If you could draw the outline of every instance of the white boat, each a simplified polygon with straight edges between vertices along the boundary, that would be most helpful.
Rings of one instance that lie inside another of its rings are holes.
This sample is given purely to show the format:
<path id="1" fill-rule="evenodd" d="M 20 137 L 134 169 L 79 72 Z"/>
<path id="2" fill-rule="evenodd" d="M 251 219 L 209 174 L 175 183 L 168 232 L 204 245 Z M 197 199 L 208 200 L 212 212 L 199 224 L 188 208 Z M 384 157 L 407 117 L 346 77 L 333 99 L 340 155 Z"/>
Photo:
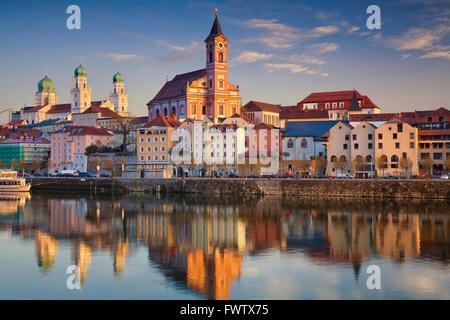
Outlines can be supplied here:
<path id="1" fill-rule="evenodd" d="M 31 189 L 31 184 L 27 183 L 26 184 L 26 179 L 17 177 L 17 171 L 1 171 L 0 174 L 0 192 L 27 192 Z"/>

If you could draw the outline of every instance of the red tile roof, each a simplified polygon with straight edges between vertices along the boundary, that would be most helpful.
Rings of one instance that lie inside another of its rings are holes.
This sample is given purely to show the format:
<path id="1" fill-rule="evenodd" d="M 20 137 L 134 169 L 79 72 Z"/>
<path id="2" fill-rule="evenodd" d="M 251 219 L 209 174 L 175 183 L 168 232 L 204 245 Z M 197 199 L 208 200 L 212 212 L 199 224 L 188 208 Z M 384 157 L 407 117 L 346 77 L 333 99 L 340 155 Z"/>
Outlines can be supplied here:
<path id="1" fill-rule="evenodd" d="M 369 121 L 367 122 L 374 121 L 387 121 L 397 115 L 396 113 L 376 113 L 372 114 L 350 114 L 349 117 L 349 121 L 352 122 L 356 122 Z"/>
<path id="2" fill-rule="evenodd" d="M 282 109 L 282 110 L 281 114 L 280 112 L 280 119 L 329 119 L 329 115 L 327 110 L 314 110 L 308 111 L 306 112 L 298 109 L 298 107 L 294 107 L 296 108 Z"/>
<path id="3" fill-rule="evenodd" d="M 249 101 L 243 108 L 244 112 L 253 112 L 264 111 L 271 112 L 280 113 L 281 109 L 281 107 L 280 106 L 268 103 L 255 101 Z"/>
<path id="4" fill-rule="evenodd" d="M 177 127 L 181 125 L 181 122 L 177 120 L 170 116 L 166 116 L 160 115 L 155 118 L 140 128 L 148 128 L 156 126 L 161 127 L 173 127 L 173 128 Z"/>
<path id="5" fill-rule="evenodd" d="M 23 136 L 38 137 L 42 135 L 42 133 L 41 131 L 36 129 L 20 127 L 11 133 L 10 137 L 11 139 Z"/>
<path id="6" fill-rule="evenodd" d="M 50 141 L 44 138 L 40 138 L 32 137 L 24 136 L 26 137 L 21 137 L 11 138 L 6 140 L 2 142 L 0 142 L 2 144 L 7 144 L 26 143 L 33 143 L 50 144 Z"/>
<path id="7" fill-rule="evenodd" d="M 211 128 L 218 129 L 223 129 L 221 130 L 225 129 L 230 128 L 234 130 L 235 130 L 239 127 L 235 124 L 215 124 L 211 126 Z"/>
<path id="8" fill-rule="evenodd" d="M 71 104 L 69 103 L 67 104 L 61 104 L 53 105 L 49 110 L 47 113 L 47 114 L 62 113 L 70 113 L 71 111 Z"/>
<path id="9" fill-rule="evenodd" d="M 70 134 L 68 135 L 75 136 L 91 135 L 102 136 L 112 136 L 113 134 L 109 131 L 107 129 L 94 127 L 90 126 L 66 126 L 63 131 Z"/>
<path id="10" fill-rule="evenodd" d="M 254 124 L 254 122 L 247 117 L 242 114 L 234 113 L 236 114 L 234 114 L 229 118 L 240 118 L 244 120 L 245 121 L 250 124 Z"/>
<path id="11" fill-rule="evenodd" d="M 272 130 L 277 128 L 273 126 L 272 125 L 264 123 L 259 123 L 259 124 L 254 126 L 253 129 L 258 130 L 264 129 L 267 130 Z"/>
<path id="12" fill-rule="evenodd" d="M 84 111 L 83 114 L 92 113 L 100 113 L 100 116 L 103 118 L 120 118 L 120 115 L 113 111 L 108 108 L 98 106 L 102 103 L 101 100 L 99 105 L 98 102 L 100 101 L 96 101 L 91 104 L 91 107 Z"/>
<path id="13" fill-rule="evenodd" d="M 357 90 L 348 90 L 346 91 L 320 92 L 312 93 L 298 103 L 298 105 L 305 103 L 311 103 L 330 102 L 347 101 L 351 101 L 353 96 L 353 92 L 355 91 L 357 100 L 362 100 L 365 102 L 361 104 L 361 108 L 379 108 L 371 99 L 366 96 L 361 95 Z"/>
<path id="14" fill-rule="evenodd" d="M 182 96 L 186 94 L 187 84 L 199 79 L 206 75 L 206 69 L 201 69 L 187 73 L 176 75 L 172 80 L 165 83 L 164 85 L 152 100 L 147 103 L 148 106 L 153 103 L 159 101 Z"/>
<path id="15" fill-rule="evenodd" d="M 33 112 L 34 112 L 38 111 L 44 107 L 45 106 L 33 106 L 33 107 L 25 109 L 24 107 L 24 113 Z"/>

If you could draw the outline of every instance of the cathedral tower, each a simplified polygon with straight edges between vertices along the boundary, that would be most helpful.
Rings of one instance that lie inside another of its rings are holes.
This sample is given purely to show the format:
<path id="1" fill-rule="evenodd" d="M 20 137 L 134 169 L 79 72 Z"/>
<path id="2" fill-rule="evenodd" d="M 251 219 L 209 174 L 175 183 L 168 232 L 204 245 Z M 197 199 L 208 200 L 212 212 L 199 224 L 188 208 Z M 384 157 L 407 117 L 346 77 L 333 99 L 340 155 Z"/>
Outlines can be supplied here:
<path id="1" fill-rule="evenodd" d="M 38 90 L 35 95 L 35 105 L 37 106 L 54 105 L 58 104 L 58 97 L 55 88 L 54 82 L 46 75 L 43 79 L 39 81 L 38 86 Z"/>
<path id="2" fill-rule="evenodd" d="M 118 71 L 113 77 L 113 89 L 110 94 L 108 99 L 114 104 L 115 110 L 113 110 L 121 116 L 126 117 L 128 116 L 128 94 L 124 87 L 124 77 Z"/>
<path id="3" fill-rule="evenodd" d="M 85 68 L 80 64 L 74 71 L 75 84 L 71 91 L 72 100 L 71 107 L 71 113 L 82 113 L 87 109 L 91 107 L 91 88 L 87 82 L 87 72 Z"/>

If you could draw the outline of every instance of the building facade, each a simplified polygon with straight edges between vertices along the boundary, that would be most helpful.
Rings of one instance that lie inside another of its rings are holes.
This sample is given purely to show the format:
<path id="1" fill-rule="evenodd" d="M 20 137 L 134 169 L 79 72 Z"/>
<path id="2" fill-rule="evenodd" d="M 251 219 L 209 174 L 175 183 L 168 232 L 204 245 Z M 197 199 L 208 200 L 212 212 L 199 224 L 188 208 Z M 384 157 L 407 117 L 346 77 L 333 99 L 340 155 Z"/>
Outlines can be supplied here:
<path id="1" fill-rule="evenodd" d="M 149 121 L 161 115 L 166 116 L 173 114 L 177 120 L 190 118 L 195 119 L 205 119 L 224 118 L 229 117 L 236 113 L 240 113 L 241 101 L 239 87 L 233 84 L 228 81 L 228 40 L 223 33 L 216 13 L 215 20 L 210 33 L 204 41 L 206 45 L 206 68 L 175 76 L 172 80 L 167 82 L 152 100 L 147 104 Z"/>

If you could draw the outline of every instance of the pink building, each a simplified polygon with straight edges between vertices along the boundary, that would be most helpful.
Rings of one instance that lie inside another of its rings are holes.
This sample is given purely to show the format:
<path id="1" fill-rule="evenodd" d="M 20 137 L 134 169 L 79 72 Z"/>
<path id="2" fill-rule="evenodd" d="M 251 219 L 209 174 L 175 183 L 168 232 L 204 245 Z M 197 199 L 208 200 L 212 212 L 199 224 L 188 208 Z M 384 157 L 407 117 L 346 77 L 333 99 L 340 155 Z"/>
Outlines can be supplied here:
<path id="1" fill-rule="evenodd" d="M 51 135 L 51 167 L 50 171 L 73 170 L 77 170 L 81 172 L 87 171 L 87 156 L 85 155 L 86 147 L 92 145 L 112 147 L 113 143 L 113 134 L 109 131 L 103 128 L 99 128 L 86 126 L 68 126 L 63 129 Z"/>

